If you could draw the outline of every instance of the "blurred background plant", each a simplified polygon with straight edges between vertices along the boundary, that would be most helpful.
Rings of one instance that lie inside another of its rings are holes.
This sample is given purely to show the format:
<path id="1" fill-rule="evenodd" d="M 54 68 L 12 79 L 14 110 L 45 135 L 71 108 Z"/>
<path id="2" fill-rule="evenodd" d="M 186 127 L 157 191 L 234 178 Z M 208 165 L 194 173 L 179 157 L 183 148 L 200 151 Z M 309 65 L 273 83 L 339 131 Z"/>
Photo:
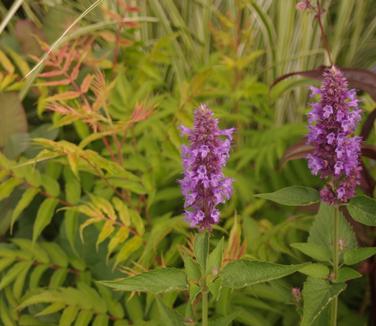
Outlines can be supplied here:
<path id="1" fill-rule="evenodd" d="M 281 168 L 280 161 L 286 149 L 306 133 L 305 118 L 307 99 L 306 85 L 313 82 L 306 78 L 285 79 L 270 89 L 275 78 L 290 72 L 311 70 L 325 63 L 319 33 L 308 13 L 296 13 L 296 0 L 156 0 L 140 1 L 132 0 L 73 1 L 69 0 L 3 1 L 0 5 L 1 20 L 0 31 L 0 90 L 2 117 L 0 124 L 1 169 L 0 264 L 0 319 L 4 325 L 87 325 L 92 321 L 94 325 L 156 324 L 160 314 L 153 297 L 121 294 L 98 285 L 95 281 L 117 277 L 123 272 L 132 274 L 158 266 L 182 266 L 179 252 L 191 234 L 181 215 L 183 202 L 176 180 L 181 177 L 179 124 L 191 125 L 192 110 L 201 102 L 207 103 L 228 126 L 236 125 L 237 131 L 233 152 L 226 173 L 235 179 L 235 195 L 223 211 L 223 222 L 214 232 L 225 236 L 228 258 L 246 254 L 258 259 L 296 263 L 303 262 L 306 258 L 287 244 L 304 239 L 313 219 L 314 208 L 303 211 L 268 205 L 252 196 L 255 192 L 267 192 L 293 184 L 319 186 L 318 180 L 310 175 L 304 160 L 290 160 Z M 327 0 L 323 5 L 329 13 L 323 18 L 338 66 L 373 69 L 376 61 L 376 7 L 373 0 Z M 301 300 L 294 289 L 301 287 L 303 278 L 295 276 L 282 281 L 255 286 L 236 293 L 227 292 L 211 305 L 212 314 L 220 316 L 238 310 L 234 323 L 248 325 L 297 325 Z M 370 308 L 370 288 L 366 278 L 353 281 L 341 303 L 342 325 L 366 323 Z M 164 305 L 183 310 L 187 304 L 184 296 L 162 295 Z M 375 106 L 374 98 L 364 92 L 362 99 L 365 119 Z M 369 128 L 368 145 L 375 146 L 375 129 Z M 364 161 L 376 178 L 374 161 Z M 360 272 L 368 274 L 369 264 L 360 265 Z M 374 231 L 368 230 L 367 239 L 374 237 Z"/>

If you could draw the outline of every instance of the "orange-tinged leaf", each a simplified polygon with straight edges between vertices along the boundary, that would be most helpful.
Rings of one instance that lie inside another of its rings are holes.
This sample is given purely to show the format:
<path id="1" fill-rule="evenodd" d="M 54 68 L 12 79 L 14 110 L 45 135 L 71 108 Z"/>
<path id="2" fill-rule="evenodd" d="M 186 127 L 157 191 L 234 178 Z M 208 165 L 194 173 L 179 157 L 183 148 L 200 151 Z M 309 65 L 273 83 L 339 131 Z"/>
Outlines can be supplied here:
<path id="1" fill-rule="evenodd" d="M 94 76 L 89 74 L 89 75 L 86 76 L 83 81 L 80 88 L 82 93 L 86 93 L 90 87 L 92 81 L 94 77 Z"/>
<path id="2" fill-rule="evenodd" d="M 74 91 L 69 91 L 61 93 L 48 97 L 46 100 L 50 102 L 53 101 L 61 101 L 73 99 L 77 98 L 80 96 L 80 92 Z"/>

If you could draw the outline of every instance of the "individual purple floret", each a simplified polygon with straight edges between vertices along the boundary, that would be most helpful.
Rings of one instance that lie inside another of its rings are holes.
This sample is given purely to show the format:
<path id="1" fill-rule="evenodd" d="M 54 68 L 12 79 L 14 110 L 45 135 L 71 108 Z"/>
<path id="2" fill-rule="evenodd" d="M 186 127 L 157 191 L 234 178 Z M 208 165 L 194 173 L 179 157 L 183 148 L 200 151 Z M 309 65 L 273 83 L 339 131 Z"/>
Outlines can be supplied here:
<path id="1" fill-rule="evenodd" d="M 220 215 L 217 205 L 224 202 L 230 198 L 232 191 L 232 179 L 224 176 L 222 170 L 228 160 L 234 128 L 222 130 L 218 129 L 218 120 L 214 118 L 211 110 L 205 105 L 200 105 L 194 114 L 194 128 L 190 129 L 183 126 L 181 128 L 182 133 L 188 136 L 190 146 L 182 145 L 182 156 L 184 168 L 184 178 L 180 181 L 182 192 L 185 197 L 185 217 L 192 227 L 196 226 L 202 229 L 210 229 L 212 224 L 219 223 Z"/>
<path id="2" fill-rule="evenodd" d="M 313 153 L 307 156 L 309 168 L 313 174 L 325 178 L 329 181 L 321 191 L 321 196 L 322 200 L 330 204 L 336 204 L 342 202 L 346 202 L 354 196 L 356 186 L 360 183 L 360 175 L 361 167 L 359 161 L 361 138 L 353 135 L 356 127 L 361 118 L 361 111 L 358 107 L 358 103 L 355 90 L 349 90 L 347 80 L 339 69 L 333 66 L 326 70 L 323 75 L 324 79 L 320 89 L 311 86 L 311 96 L 320 95 L 320 101 L 315 103 L 311 103 L 312 109 L 308 116 L 309 126 L 308 143 L 314 146 Z"/>

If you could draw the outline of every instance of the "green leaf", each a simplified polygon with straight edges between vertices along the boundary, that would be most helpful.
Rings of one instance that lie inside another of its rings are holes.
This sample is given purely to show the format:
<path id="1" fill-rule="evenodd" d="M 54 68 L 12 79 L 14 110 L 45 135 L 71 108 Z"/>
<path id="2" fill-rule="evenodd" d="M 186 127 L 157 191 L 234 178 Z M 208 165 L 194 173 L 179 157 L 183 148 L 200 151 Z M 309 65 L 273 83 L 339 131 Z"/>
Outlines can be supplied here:
<path id="1" fill-rule="evenodd" d="M 279 204 L 290 206 L 303 206 L 312 204 L 320 201 L 320 197 L 318 191 L 312 188 L 301 186 L 290 186 L 292 187 L 287 187 L 276 191 L 271 193 L 258 194 L 254 196 L 265 199 L 270 200 Z"/>
<path id="2" fill-rule="evenodd" d="M 59 183 L 54 179 L 48 175 L 42 175 L 42 185 L 43 187 L 46 191 L 48 195 L 54 197 L 58 197 L 60 192 L 60 190 Z"/>
<path id="3" fill-rule="evenodd" d="M 315 278 L 308 278 L 304 285 L 302 293 L 303 293 L 304 304 L 303 307 L 303 316 L 301 326 L 308 326 L 313 324 L 313 323 L 319 316 L 331 301 L 336 297 L 346 288 L 346 284 L 331 284 L 327 281 Z"/>
<path id="4" fill-rule="evenodd" d="M 75 241 L 78 228 L 78 214 L 76 211 L 72 210 L 66 210 L 64 213 L 64 219 L 63 226 L 66 238 L 67 238 L 69 244 L 74 252 L 76 252 L 75 245 Z"/>
<path id="5" fill-rule="evenodd" d="M 14 224 L 17 220 L 26 207 L 28 207 L 31 202 L 38 193 L 40 189 L 34 188 L 28 188 L 23 194 L 13 211 L 11 217 L 11 222 L 10 226 L 11 228 L 11 232 L 12 232 Z"/>
<path id="6" fill-rule="evenodd" d="M 159 310 L 160 315 L 160 319 L 163 325 L 170 326 L 184 326 L 184 318 L 174 310 L 170 308 L 169 308 L 163 303 L 161 299 L 157 298 L 158 312 Z"/>
<path id="7" fill-rule="evenodd" d="M 34 223 L 32 241 L 35 242 L 40 235 L 41 233 L 44 229 L 51 221 L 55 211 L 55 209 L 58 203 L 58 200 L 54 198 L 48 198 L 41 204 L 38 210 L 36 219 Z"/>
<path id="8" fill-rule="evenodd" d="M 114 267 L 116 267 L 118 264 L 123 262 L 127 260 L 131 254 L 140 248 L 143 243 L 143 239 L 139 236 L 135 236 L 130 239 L 126 241 L 117 255 L 115 261 Z"/>
<path id="9" fill-rule="evenodd" d="M 21 273 L 25 270 L 27 270 L 32 266 L 32 262 L 26 261 L 22 262 L 19 262 L 14 265 L 3 275 L 1 280 L 0 283 L 0 290 L 6 287 L 7 286 L 16 279 L 19 275 Z"/>
<path id="10" fill-rule="evenodd" d="M 320 245 L 319 245 L 312 243 L 294 243 L 290 245 L 290 246 L 297 249 L 306 255 L 313 258 L 318 261 L 322 261 L 326 262 L 330 261 L 331 257 L 330 252 L 327 247 Z"/>
<path id="11" fill-rule="evenodd" d="M 334 212 L 335 208 L 331 206 L 321 202 L 319 211 L 310 229 L 308 243 L 316 244 L 317 245 L 326 247 L 330 252 L 331 258 L 333 254 L 333 239 L 334 217 Z M 357 247 L 357 241 L 354 233 L 351 226 L 348 223 L 341 212 L 339 215 L 339 219 L 338 238 L 343 242 L 344 248 L 348 249 L 352 249 Z"/>
<path id="12" fill-rule="evenodd" d="M 330 272 L 329 268 L 325 265 L 317 263 L 312 263 L 314 264 L 310 264 L 300 269 L 299 272 L 300 272 L 306 275 L 317 278 L 323 278 L 323 279 L 327 278 Z"/>
<path id="13" fill-rule="evenodd" d="M 184 266 L 188 281 L 197 281 L 199 280 L 201 276 L 200 269 L 199 265 L 189 256 L 187 255 L 183 255 Z"/>
<path id="14" fill-rule="evenodd" d="M 225 326 L 232 325 L 232 322 L 236 319 L 239 314 L 238 310 L 234 312 L 229 314 L 223 317 L 220 317 L 215 319 L 211 321 L 209 321 L 209 326 Z"/>
<path id="15" fill-rule="evenodd" d="M 81 310 L 78 315 L 74 325 L 77 326 L 88 326 L 94 314 L 93 311 L 89 310 Z"/>
<path id="16" fill-rule="evenodd" d="M 349 280 L 358 278 L 362 277 L 362 274 L 361 274 L 357 271 L 349 267 L 343 267 L 339 269 L 338 274 L 336 280 L 332 281 L 335 283 L 343 283 Z"/>
<path id="17" fill-rule="evenodd" d="M 179 290 L 187 290 L 187 284 L 186 277 L 184 271 L 179 269 L 173 268 L 165 268 L 161 269 L 157 269 L 153 270 L 130 277 L 109 281 L 99 282 L 116 290 L 123 291 L 133 291 L 144 292 L 161 293 Z"/>
<path id="18" fill-rule="evenodd" d="M 205 275 L 209 249 L 209 235 L 208 231 L 204 231 L 206 232 L 197 233 L 194 243 L 194 251 L 196 259 L 199 264 L 201 268 L 201 273 Z"/>
<path id="19" fill-rule="evenodd" d="M 15 188 L 17 186 L 21 184 L 22 182 L 23 181 L 17 178 L 11 177 L 5 181 L 1 182 L 0 189 L 0 200 L 2 200 L 9 197 Z"/>
<path id="20" fill-rule="evenodd" d="M 145 231 L 145 227 L 144 222 L 139 213 L 135 210 L 131 209 L 130 211 L 129 209 L 130 214 L 130 218 L 132 223 L 136 229 L 138 235 L 142 236 L 143 235 Z"/>
<path id="21" fill-rule="evenodd" d="M 70 326 L 76 318 L 77 315 L 79 311 L 79 308 L 76 306 L 68 306 L 63 312 L 59 321 L 59 326 Z"/>
<path id="22" fill-rule="evenodd" d="M 107 326 L 109 322 L 109 317 L 107 315 L 101 314 L 102 315 L 97 315 L 93 322 L 92 326 Z"/>
<path id="23" fill-rule="evenodd" d="M 290 265 L 284 265 L 258 261 L 238 260 L 230 263 L 225 266 L 219 275 L 222 280 L 222 286 L 236 289 L 260 283 L 265 282 L 284 277 L 298 271 L 308 264 Z"/>
<path id="24" fill-rule="evenodd" d="M 376 254 L 376 247 L 360 247 L 362 248 L 358 248 L 345 250 L 344 255 L 344 263 L 347 265 L 353 265 L 358 263 Z"/>
<path id="25" fill-rule="evenodd" d="M 19 273 L 13 285 L 13 293 L 14 297 L 18 300 L 21 298 L 23 289 L 24 288 L 25 280 L 28 274 L 28 272 L 32 266 L 32 262 L 29 262 L 29 264 L 25 266 L 25 268 L 21 271 Z"/>
<path id="26" fill-rule="evenodd" d="M 207 271 L 215 275 L 219 272 L 222 262 L 223 251 L 224 245 L 224 238 L 222 238 L 218 243 L 215 249 L 211 252 L 209 256 L 208 261 Z"/>
<path id="27" fill-rule="evenodd" d="M 376 226 L 376 200 L 365 195 L 361 195 L 353 198 L 349 203 L 347 207 L 348 207 L 349 212 L 353 219 L 362 224 L 370 226 Z"/>
<path id="28" fill-rule="evenodd" d="M 114 206 L 118 213 L 120 220 L 124 225 L 124 226 L 129 227 L 131 223 L 131 219 L 130 214 L 128 208 L 125 204 L 124 201 L 121 200 L 117 197 L 113 197 L 112 200 Z"/>
<path id="29" fill-rule="evenodd" d="M 113 225 L 113 221 L 111 220 L 107 220 L 102 227 L 96 243 L 96 249 L 98 250 L 99 245 L 104 241 L 112 234 L 115 229 L 115 228 Z"/>

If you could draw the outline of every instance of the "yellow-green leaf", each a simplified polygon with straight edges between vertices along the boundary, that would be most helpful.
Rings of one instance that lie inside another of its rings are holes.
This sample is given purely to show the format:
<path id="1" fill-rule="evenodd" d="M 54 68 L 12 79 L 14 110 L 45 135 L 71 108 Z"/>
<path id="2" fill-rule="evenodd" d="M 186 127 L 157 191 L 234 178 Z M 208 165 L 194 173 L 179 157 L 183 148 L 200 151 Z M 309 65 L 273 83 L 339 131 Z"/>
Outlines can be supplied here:
<path id="1" fill-rule="evenodd" d="M 38 210 L 36 219 L 34 223 L 33 230 L 33 234 L 32 239 L 34 243 L 40 235 L 41 233 L 44 229 L 51 221 L 55 211 L 55 209 L 58 203 L 58 200 L 54 198 L 48 198 L 41 204 Z"/>

